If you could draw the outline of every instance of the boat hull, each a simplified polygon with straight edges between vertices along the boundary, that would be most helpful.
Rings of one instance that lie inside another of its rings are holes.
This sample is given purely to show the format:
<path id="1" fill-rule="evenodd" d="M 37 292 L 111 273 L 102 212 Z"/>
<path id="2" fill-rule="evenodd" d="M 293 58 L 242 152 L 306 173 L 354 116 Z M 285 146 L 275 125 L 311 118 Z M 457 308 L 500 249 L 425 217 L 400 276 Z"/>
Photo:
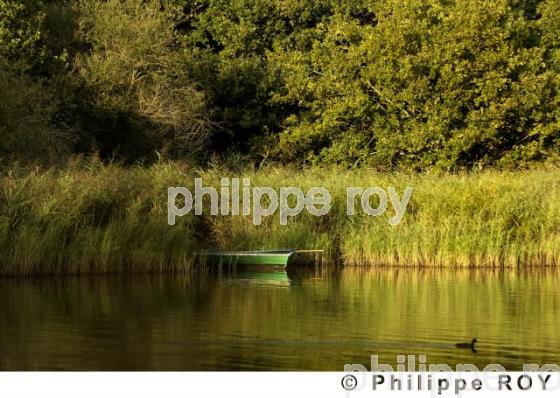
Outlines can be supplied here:
<path id="1" fill-rule="evenodd" d="M 204 262 L 212 264 L 218 264 L 232 266 L 257 266 L 283 268 L 287 266 L 290 258 L 295 251 L 271 251 L 269 252 L 202 252 L 198 254 Z"/>

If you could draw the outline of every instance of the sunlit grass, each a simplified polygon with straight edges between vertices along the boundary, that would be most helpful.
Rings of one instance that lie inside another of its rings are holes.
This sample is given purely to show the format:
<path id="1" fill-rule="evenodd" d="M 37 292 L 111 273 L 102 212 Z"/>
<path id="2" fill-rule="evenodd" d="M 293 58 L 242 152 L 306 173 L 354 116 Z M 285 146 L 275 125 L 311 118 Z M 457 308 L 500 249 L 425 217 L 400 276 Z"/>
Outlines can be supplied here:
<path id="1" fill-rule="evenodd" d="M 543 168 L 537 170 L 514 172 L 489 171 L 469 174 L 382 174 L 364 170 L 352 171 L 323 169 L 300 171 L 272 168 L 243 175 L 250 178 L 253 185 L 266 185 L 278 189 L 282 186 L 298 186 L 304 189 L 314 186 L 325 186 L 333 195 L 333 207 L 327 217 L 316 218 L 304 212 L 285 227 L 281 226 L 277 217 L 272 217 L 260 226 L 254 227 L 249 218 L 234 219 L 218 217 L 212 223 L 217 241 L 230 248 L 261 247 L 325 248 L 331 260 L 343 259 L 346 264 L 365 265 L 436 266 L 530 266 L 553 265 L 560 263 L 560 175 L 558 168 Z M 346 216 L 346 190 L 348 186 L 368 187 L 378 186 L 384 189 L 392 185 L 401 196 L 407 186 L 413 187 L 413 193 L 402 222 L 392 227 L 387 220 L 394 214 L 390 204 L 385 216 L 372 217 L 359 213 L 351 217 Z M 211 180 L 215 172 L 207 172 L 204 178 Z"/>
<path id="2" fill-rule="evenodd" d="M 246 171 L 232 171 L 221 167 L 199 170 L 175 163 L 165 162 L 150 166 L 124 167 L 90 162 L 77 162 L 62 169 L 28 170 L 15 167 L 2 171 L 0 186 L 0 274 L 151 272 L 185 272 L 194 266 L 193 251 L 200 248 L 245 249 L 324 249 L 327 261 L 358 265 L 433 266 L 533 266 L 556 265 L 560 263 L 560 171 L 557 167 L 542 167 L 535 170 L 512 172 L 489 171 L 466 174 L 382 174 L 366 170 L 349 171 L 337 168 L 300 170 L 294 168 L 270 167 Z M 295 186 L 305 190 L 314 186 L 324 186 L 332 194 L 332 209 L 327 216 L 315 217 L 304 211 L 281 227 L 278 214 L 264 219 L 262 225 L 254 227 L 251 217 L 231 216 L 189 215 L 178 218 L 175 227 L 167 226 L 167 187 L 172 186 L 192 186 L 195 176 L 202 177 L 205 186 L 219 187 L 221 177 L 249 177 L 253 186 L 269 186 L 278 189 L 283 186 Z M 395 188 L 401 196 L 406 186 L 412 186 L 414 190 L 402 223 L 392 227 L 387 220 L 393 213 L 390 204 L 386 215 L 375 217 L 358 214 L 352 217 L 346 216 L 346 190 L 348 186 Z"/>
<path id="3" fill-rule="evenodd" d="M 1 181 L 0 202 L 0 274 L 73 273 L 150 272 L 180 272 L 190 268 L 193 261 L 191 254 L 194 236 L 194 218 L 185 217 L 172 229 L 167 224 L 167 188 L 181 173 L 181 168 L 167 164 L 161 164 L 147 169 L 139 167 L 127 169 L 113 165 L 105 166 L 93 163 L 85 168 L 81 165 L 60 170 L 26 173 L 22 175 L 17 171 L 5 174 Z"/>

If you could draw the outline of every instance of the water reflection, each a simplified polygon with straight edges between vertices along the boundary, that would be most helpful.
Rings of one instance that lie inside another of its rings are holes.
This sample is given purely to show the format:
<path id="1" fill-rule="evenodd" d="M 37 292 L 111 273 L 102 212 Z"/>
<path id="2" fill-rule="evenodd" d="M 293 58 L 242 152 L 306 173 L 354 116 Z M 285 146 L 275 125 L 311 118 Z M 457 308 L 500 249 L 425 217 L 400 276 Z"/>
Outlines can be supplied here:
<path id="1" fill-rule="evenodd" d="M 377 354 L 383 362 L 395 365 L 397 354 L 426 355 L 429 363 L 472 363 L 480 367 L 494 362 L 516 371 L 524 363 L 560 363 L 560 333 L 557 326 L 560 313 L 560 293 L 556 287 L 559 270 L 434 270 L 371 268 L 348 268 L 329 272 L 320 269 L 271 272 L 241 271 L 235 274 L 190 277 L 146 276 L 123 276 L 28 280 L 0 279 L 0 369 L 19 370 L 36 369 L 59 370 L 340 370 L 345 363 L 369 364 L 371 354 Z M 454 343 L 468 341 L 475 336 L 479 339 L 478 353 L 457 349 Z"/>

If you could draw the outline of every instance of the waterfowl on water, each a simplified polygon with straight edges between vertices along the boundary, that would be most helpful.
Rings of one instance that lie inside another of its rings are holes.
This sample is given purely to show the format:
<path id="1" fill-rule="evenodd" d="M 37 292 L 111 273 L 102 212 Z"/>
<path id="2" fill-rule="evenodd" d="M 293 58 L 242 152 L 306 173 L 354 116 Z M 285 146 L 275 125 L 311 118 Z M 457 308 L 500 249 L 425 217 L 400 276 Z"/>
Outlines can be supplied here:
<path id="1" fill-rule="evenodd" d="M 476 353 L 476 348 L 475 346 L 477 342 L 477 339 L 475 338 L 474 337 L 470 343 L 459 343 L 455 344 L 456 349 L 457 348 L 466 349 L 470 349 L 471 351 Z"/>

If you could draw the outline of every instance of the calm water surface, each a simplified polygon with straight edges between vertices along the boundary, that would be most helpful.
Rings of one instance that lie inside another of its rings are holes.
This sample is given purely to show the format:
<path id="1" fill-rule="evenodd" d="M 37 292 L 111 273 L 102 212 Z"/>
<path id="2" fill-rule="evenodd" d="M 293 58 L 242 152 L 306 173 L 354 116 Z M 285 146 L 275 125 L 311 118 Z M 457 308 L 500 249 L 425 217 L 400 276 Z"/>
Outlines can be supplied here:
<path id="1" fill-rule="evenodd" d="M 491 363 L 500 363 L 510 370 L 520 369 L 523 363 L 560 363 L 560 295 L 558 270 L 506 271 L 484 270 L 472 271 L 388 269 L 352 269 L 335 272 L 311 271 L 298 274 L 241 272 L 232 275 L 187 277 L 131 276 L 52 278 L 28 280 L 0 279 L 0 370 L 342 370 L 344 363 L 370 364 L 370 355 L 377 354 L 383 363 L 395 364 L 397 354 L 426 355 L 428 363 L 472 363 L 481 367 Z M 475 336 L 480 340 L 478 353 L 455 348 L 453 343 L 467 341 Z"/>

